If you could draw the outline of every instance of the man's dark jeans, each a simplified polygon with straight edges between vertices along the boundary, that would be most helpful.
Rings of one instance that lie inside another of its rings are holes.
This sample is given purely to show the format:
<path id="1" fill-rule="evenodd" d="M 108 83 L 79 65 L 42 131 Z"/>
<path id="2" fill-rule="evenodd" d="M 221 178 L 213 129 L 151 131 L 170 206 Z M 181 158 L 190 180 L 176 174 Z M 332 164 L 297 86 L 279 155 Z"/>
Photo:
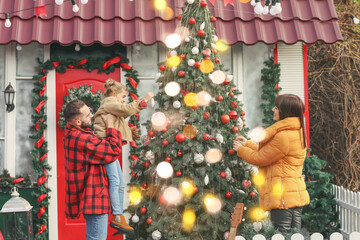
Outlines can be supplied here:
<path id="1" fill-rule="evenodd" d="M 301 216 L 303 207 L 293 207 L 295 208 L 285 209 L 275 209 L 271 210 L 271 220 L 275 228 L 279 230 L 282 234 L 286 234 L 290 232 L 292 228 L 296 228 L 300 230 L 301 228 Z"/>

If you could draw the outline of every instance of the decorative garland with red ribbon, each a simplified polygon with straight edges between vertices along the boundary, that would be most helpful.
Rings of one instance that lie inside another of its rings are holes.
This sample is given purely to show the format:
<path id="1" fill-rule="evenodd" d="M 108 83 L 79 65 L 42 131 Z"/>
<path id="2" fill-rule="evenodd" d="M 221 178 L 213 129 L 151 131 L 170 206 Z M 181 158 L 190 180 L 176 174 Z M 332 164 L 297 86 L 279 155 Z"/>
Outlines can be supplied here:
<path id="1" fill-rule="evenodd" d="M 84 59 L 79 61 L 74 59 L 69 59 L 61 60 L 59 59 L 49 60 L 45 62 L 39 62 L 41 71 L 32 78 L 35 80 L 39 80 L 34 83 L 32 108 L 35 110 L 32 116 L 34 134 L 30 137 L 35 140 L 35 144 L 31 152 L 33 159 L 34 170 L 38 177 L 36 190 L 31 194 L 37 198 L 38 205 L 33 206 L 33 213 L 37 216 L 34 220 L 34 227 L 36 235 L 36 239 L 48 239 L 48 220 L 47 209 L 49 205 L 49 193 L 51 190 L 45 184 L 49 177 L 48 172 L 51 168 L 47 161 L 48 151 L 45 131 L 47 127 L 46 121 L 47 117 L 45 108 L 47 99 L 46 92 L 46 83 L 48 71 L 55 69 L 58 73 L 65 73 L 67 69 L 85 69 L 89 72 L 97 68 L 99 73 L 104 72 L 108 74 L 117 68 L 121 68 L 125 71 L 127 79 L 127 84 L 129 92 L 129 101 L 131 102 L 138 99 L 137 87 L 139 83 L 138 75 L 137 71 L 131 68 L 128 64 L 128 60 L 120 56 L 116 56 L 104 60 L 94 59 Z M 140 144 L 138 139 L 130 143 L 130 155 L 129 159 L 131 163 L 140 156 L 140 150 L 136 147 Z M 137 113 L 136 116 L 132 116 L 129 121 L 129 125 L 140 127 L 139 122 L 139 116 Z M 14 184 L 23 181 L 24 178 L 14 179 Z"/>

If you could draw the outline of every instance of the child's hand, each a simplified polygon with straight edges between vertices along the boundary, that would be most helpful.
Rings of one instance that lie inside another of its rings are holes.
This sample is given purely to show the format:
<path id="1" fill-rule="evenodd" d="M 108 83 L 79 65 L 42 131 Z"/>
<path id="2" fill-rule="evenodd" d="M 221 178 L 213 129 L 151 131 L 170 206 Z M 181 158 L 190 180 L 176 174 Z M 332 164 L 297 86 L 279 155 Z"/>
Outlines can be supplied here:
<path id="1" fill-rule="evenodd" d="M 147 103 L 148 102 L 154 97 L 154 94 L 151 92 L 148 92 L 144 99 Z"/>

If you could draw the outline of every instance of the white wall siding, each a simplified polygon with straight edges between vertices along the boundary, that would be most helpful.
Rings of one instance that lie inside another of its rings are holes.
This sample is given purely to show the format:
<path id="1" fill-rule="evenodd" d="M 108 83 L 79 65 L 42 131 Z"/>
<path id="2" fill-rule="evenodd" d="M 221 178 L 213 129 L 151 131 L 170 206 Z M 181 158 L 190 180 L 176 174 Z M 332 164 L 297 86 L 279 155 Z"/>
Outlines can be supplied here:
<path id="1" fill-rule="evenodd" d="M 303 43 L 299 42 L 293 45 L 288 45 L 281 43 L 278 44 L 278 62 L 280 63 L 281 73 L 280 80 L 280 84 L 279 84 L 282 89 L 280 94 L 293 94 L 298 95 L 305 102 L 304 87 L 304 72 L 303 53 L 302 48 L 303 50 Z"/>

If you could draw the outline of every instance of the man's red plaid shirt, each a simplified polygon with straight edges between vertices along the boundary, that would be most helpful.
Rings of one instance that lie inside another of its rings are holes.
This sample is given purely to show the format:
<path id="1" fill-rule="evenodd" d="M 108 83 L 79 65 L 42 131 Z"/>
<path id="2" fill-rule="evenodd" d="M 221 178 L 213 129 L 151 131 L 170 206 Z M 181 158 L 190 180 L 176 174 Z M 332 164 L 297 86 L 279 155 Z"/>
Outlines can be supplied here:
<path id="1" fill-rule="evenodd" d="M 121 145 L 122 141 L 120 132 L 113 128 L 107 129 L 106 134 L 106 138 L 97 138 L 90 129 L 79 129 L 67 124 L 64 134 L 65 166 L 65 199 L 66 207 L 65 212 L 67 218 L 78 218 L 81 214 L 104 214 L 109 213 L 111 208 L 108 187 L 108 181 L 104 165 L 117 159 L 121 153 Z"/>

